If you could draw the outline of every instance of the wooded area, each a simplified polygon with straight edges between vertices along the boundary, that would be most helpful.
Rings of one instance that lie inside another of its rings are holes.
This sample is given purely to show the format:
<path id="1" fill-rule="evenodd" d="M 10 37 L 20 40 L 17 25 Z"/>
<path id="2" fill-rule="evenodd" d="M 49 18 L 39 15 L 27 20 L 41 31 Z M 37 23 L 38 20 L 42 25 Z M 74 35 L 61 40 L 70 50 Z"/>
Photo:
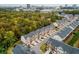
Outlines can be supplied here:
<path id="1" fill-rule="evenodd" d="M 20 40 L 21 35 L 24 35 L 39 28 L 43 27 L 52 23 L 53 22 L 57 21 L 55 20 L 59 20 L 63 17 L 58 16 L 56 12 L 48 13 L 33 12 L 29 11 L 18 11 L 20 12 L 16 11 L 8 11 L 0 10 L 0 53 L 8 53 L 6 52 L 9 47 L 14 46 L 14 42 L 15 43 Z"/>

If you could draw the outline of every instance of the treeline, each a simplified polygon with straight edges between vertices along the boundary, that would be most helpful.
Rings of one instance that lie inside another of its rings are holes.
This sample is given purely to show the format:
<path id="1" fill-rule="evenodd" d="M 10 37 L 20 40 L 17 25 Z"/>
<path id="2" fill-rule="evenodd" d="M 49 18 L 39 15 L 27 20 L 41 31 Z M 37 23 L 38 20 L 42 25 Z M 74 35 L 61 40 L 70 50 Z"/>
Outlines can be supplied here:
<path id="1" fill-rule="evenodd" d="M 0 53 L 7 53 L 7 49 L 12 46 L 14 46 L 14 43 L 20 40 L 21 35 L 24 35 L 39 28 L 43 27 L 50 24 L 55 21 L 58 20 L 62 19 L 62 17 L 57 15 L 58 14 L 54 12 L 50 13 L 46 13 L 34 12 L 29 12 L 19 11 L 21 12 L 13 11 L 8 12 L 10 11 L 6 12 L 8 11 L 0 11 Z"/>
<path id="2" fill-rule="evenodd" d="M 67 10 L 63 12 L 67 13 L 65 14 L 79 14 L 79 10 Z"/>

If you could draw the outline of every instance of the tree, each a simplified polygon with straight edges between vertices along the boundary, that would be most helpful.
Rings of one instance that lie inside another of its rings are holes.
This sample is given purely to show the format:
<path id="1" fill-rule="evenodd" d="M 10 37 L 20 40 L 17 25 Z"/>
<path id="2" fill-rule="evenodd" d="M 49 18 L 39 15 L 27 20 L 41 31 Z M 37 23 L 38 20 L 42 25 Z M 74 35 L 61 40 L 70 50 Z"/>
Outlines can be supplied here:
<path id="1" fill-rule="evenodd" d="M 14 44 L 15 40 L 15 36 L 13 31 L 7 31 L 5 34 L 4 39 L 5 37 L 5 43 L 7 43 L 7 46 L 10 46 Z"/>

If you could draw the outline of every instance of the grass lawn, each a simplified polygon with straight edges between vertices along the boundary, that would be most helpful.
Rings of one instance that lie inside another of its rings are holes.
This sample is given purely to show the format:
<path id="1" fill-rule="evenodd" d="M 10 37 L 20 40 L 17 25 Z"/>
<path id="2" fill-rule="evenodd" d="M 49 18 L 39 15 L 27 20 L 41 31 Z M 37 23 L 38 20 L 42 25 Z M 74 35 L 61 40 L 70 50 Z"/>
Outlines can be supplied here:
<path id="1" fill-rule="evenodd" d="M 79 39 L 78 39 L 73 46 L 79 48 Z"/>
<path id="2" fill-rule="evenodd" d="M 40 46 L 40 49 L 44 54 L 47 50 L 47 44 L 45 43 Z"/>
<path id="3" fill-rule="evenodd" d="M 72 46 L 73 46 L 78 39 L 79 37 L 79 32 L 75 32 L 73 37 L 69 42 L 68 44 Z"/>

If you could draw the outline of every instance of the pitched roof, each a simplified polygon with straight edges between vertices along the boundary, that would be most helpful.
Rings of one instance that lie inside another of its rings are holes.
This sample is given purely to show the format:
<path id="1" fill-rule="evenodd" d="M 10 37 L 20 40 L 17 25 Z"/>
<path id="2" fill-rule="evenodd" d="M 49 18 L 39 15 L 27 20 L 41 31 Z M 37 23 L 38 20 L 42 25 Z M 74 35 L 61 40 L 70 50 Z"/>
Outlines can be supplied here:
<path id="1" fill-rule="evenodd" d="M 13 53 L 16 54 L 27 54 L 31 53 L 30 50 L 30 48 L 26 46 L 20 44 L 14 47 L 16 48 L 13 49 Z"/>
<path id="2" fill-rule="evenodd" d="M 71 28 L 67 27 L 64 28 L 64 29 L 57 33 L 57 36 L 58 34 L 61 38 L 65 38 L 72 30 Z"/>

